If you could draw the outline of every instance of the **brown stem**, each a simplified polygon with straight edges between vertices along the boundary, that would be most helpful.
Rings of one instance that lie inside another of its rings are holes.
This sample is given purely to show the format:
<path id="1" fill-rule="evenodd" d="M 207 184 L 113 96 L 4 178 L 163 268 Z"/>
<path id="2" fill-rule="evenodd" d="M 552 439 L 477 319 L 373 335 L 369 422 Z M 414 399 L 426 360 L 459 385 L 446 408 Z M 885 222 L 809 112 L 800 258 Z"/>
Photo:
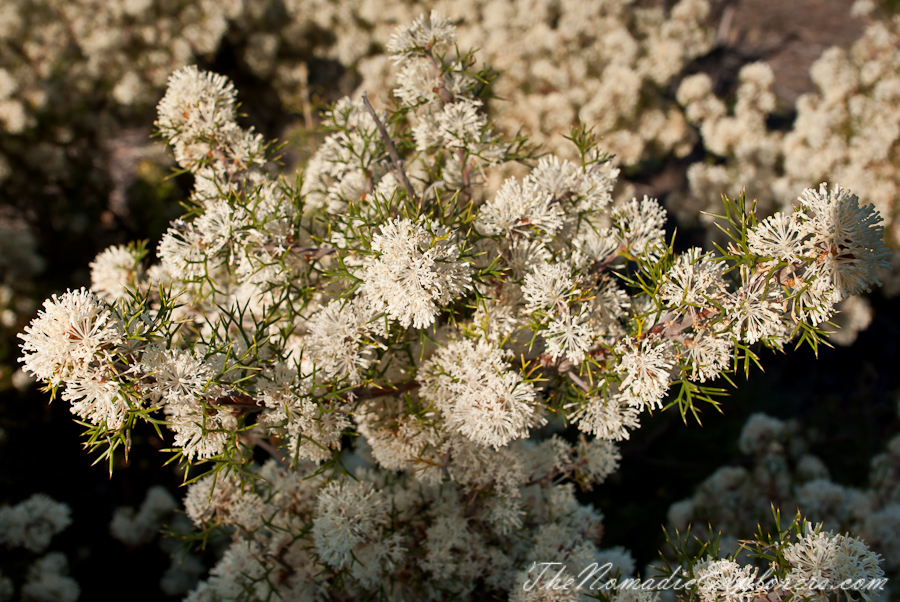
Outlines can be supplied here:
<path id="1" fill-rule="evenodd" d="M 397 394 L 406 392 L 420 387 L 420 383 L 414 380 L 395 386 L 383 387 L 379 386 L 367 388 L 368 387 L 360 387 L 348 393 L 348 398 L 359 400 L 371 399 L 384 396 Z"/>
<path id="2" fill-rule="evenodd" d="M 470 200 L 471 196 L 470 191 L 470 178 L 469 165 L 466 159 L 464 149 L 460 148 L 457 151 L 457 156 L 461 166 L 462 171 L 463 189 L 463 201 L 466 205 Z"/>
<path id="3" fill-rule="evenodd" d="M 603 270 L 619 257 L 619 253 L 626 250 L 626 245 L 622 244 L 608 257 L 602 261 L 595 261 L 590 270 L 590 273 L 598 273 Z"/>
<path id="4" fill-rule="evenodd" d="M 259 404 L 256 400 L 249 396 L 238 392 L 233 392 L 209 401 L 209 405 L 216 406 L 226 406 L 240 412 L 247 414 L 262 411 L 265 407 Z"/>
<path id="5" fill-rule="evenodd" d="M 437 73 L 439 82 L 438 89 L 439 94 L 444 102 L 448 104 L 455 102 L 455 98 L 446 88 L 443 78 L 443 70 L 438 64 L 436 57 L 433 54 L 429 48 L 426 53 L 431 62 L 433 67 Z"/>
<path id="6" fill-rule="evenodd" d="M 335 253 L 337 249 L 329 248 L 303 247 L 295 243 L 289 243 L 287 246 L 283 245 L 267 244 L 263 247 L 270 252 L 275 251 L 281 248 L 287 251 L 300 255 L 309 260 L 315 260 L 328 255 Z"/>
<path id="7" fill-rule="evenodd" d="M 395 169 L 395 175 L 405 190 L 409 199 L 413 200 L 417 198 L 414 190 L 406 175 L 400 158 L 396 148 L 385 126 L 378 117 L 376 112 L 369 101 L 365 92 L 363 92 L 362 97 L 364 106 L 367 111 L 372 117 L 380 134 L 389 154 Z"/>

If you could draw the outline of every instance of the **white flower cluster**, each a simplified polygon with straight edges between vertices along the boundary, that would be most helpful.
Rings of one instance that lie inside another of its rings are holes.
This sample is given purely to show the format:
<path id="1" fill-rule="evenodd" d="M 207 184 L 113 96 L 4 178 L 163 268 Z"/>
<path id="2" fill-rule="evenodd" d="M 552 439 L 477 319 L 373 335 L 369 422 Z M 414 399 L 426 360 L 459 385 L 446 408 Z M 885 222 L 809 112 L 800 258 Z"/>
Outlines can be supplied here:
<path id="1" fill-rule="evenodd" d="M 39 559 L 28 568 L 26 580 L 21 589 L 22 599 L 44 602 L 44 601 L 75 602 L 80 596 L 80 588 L 77 582 L 67 575 L 68 569 L 68 561 L 62 553 L 53 552 Z"/>
<path id="2" fill-rule="evenodd" d="M 458 432 L 474 442 L 499 448 L 527 434 L 529 428 L 540 419 L 535 414 L 535 390 L 532 384 L 524 381 L 519 373 L 511 370 L 502 350 L 483 340 L 474 344 L 470 339 L 451 342 L 437 353 L 422 366 L 422 395 L 441 411 L 448 429 Z"/>
<path id="3" fill-rule="evenodd" d="M 803 526 L 804 534 L 799 537 L 797 542 L 783 550 L 784 557 L 793 568 L 788 578 L 804 585 L 792 588 L 799 595 L 816 595 L 816 589 L 822 589 L 827 586 L 836 587 L 843 583 L 867 583 L 884 576 L 884 572 L 879 565 L 880 561 L 879 555 L 871 552 L 863 541 L 851 536 L 828 532 L 816 531 L 811 524 L 807 523 Z M 865 599 L 872 599 L 875 595 L 865 591 L 861 593 Z M 817 583 L 817 587 L 809 587 L 814 578 Z M 824 587 L 819 587 L 818 583 L 825 583 Z"/>
<path id="4" fill-rule="evenodd" d="M 91 289 L 102 299 L 109 302 L 113 302 L 127 297 L 129 291 L 134 290 L 134 285 L 142 279 L 142 263 L 143 255 L 135 249 L 120 245 L 110 247 L 98 254 L 94 261 L 89 264 L 91 271 Z"/>
<path id="5" fill-rule="evenodd" d="M 695 578 L 699 581 L 698 594 L 701 602 L 748 602 L 755 598 L 764 596 L 769 592 L 757 582 L 759 569 L 750 566 L 741 566 L 736 562 L 727 559 L 717 560 L 708 557 L 705 561 L 695 566 Z"/>
<path id="6" fill-rule="evenodd" d="M 158 130 L 172 145 L 176 159 L 180 166 L 196 171 L 212 162 L 215 167 L 231 172 L 235 163 L 241 168 L 256 164 L 263 155 L 262 138 L 249 130 L 243 130 L 235 121 L 236 90 L 228 79 L 220 75 L 200 71 L 194 66 L 188 66 L 174 73 L 169 79 L 166 93 L 158 106 L 159 117 L 155 124 Z"/>
<path id="7" fill-rule="evenodd" d="M 759 573 L 759 569 L 727 559 L 715 560 L 710 557 L 693 566 L 694 576 L 698 583 L 697 593 L 701 602 L 748 602 L 755 599 L 767 599 L 770 594 L 789 593 L 802 599 L 817 600 L 828 600 L 849 586 L 867 600 L 879 599 L 878 591 L 869 589 L 870 585 L 882 581 L 885 573 L 879 565 L 880 557 L 868 549 L 864 542 L 851 536 L 821 531 L 821 525 L 817 528 L 805 521 L 795 542 L 779 542 L 774 546 L 790 568 L 777 589 L 773 589 Z"/>
<path id="8" fill-rule="evenodd" d="M 365 267 L 363 291 L 372 304 L 374 313 L 385 313 L 405 327 L 426 328 L 432 324 L 440 310 L 471 287 L 471 270 L 465 262 L 459 262 L 460 250 L 449 238 L 449 230 L 435 222 L 416 223 L 398 218 L 381 226 L 381 231 L 372 237 L 372 249 L 379 255 Z"/>
<path id="9" fill-rule="evenodd" d="M 883 243 L 883 226 L 876 225 L 883 220 L 871 205 L 860 207 L 858 198 L 836 185 L 830 192 L 823 183 L 818 190 L 806 189 L 800 199 L 799 210 L 787 217 L 779 212 L 763 221 L 749 233 L 749 249 L 762 257 L 770 257 L 773 263 L 799 264 L 802 257 L 812 257 L 816 260 L 801 273 L 792 273 L 794 281 L 790 287 L 804 290 L 796 303 L 800 315 L 815 325 L 831 316 L 833 305 L 863 291 L 869 292 L 873 284 L 881 284 L 876 275 L 877 269 L 889 267 L 890 250 Z"/>

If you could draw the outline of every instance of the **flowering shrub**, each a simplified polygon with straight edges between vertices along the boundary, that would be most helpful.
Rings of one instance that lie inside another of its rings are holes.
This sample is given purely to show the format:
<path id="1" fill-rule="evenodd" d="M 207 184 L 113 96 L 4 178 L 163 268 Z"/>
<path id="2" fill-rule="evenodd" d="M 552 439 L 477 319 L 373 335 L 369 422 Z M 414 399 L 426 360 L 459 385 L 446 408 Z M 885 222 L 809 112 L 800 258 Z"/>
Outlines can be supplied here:
<path id="1" fill-rule="evenodd" d="M 727 246 L 677 253 L 665 236 L 666 211 L 651 197 L 613 204 L 611 193 L 618 174 L 588 128 L 575 128 L 570 136 L 578 161 L 537 155 L 526 139 L 506 139 L 496 133 L 482 110 L 492 77 L 470 53 L 457 50 L 453 24 L 433 13 L 399 30 L 387 46 L 400 70 L 397 104 L 378 112 L 368 98 L 340 100 L 326 115 L 330 133 L 299 178 L 276 176 L 271 145 L 236 123 L 236 91 L 226 78 L 188 66 L 172 74 L 155 126 L 196 181 L 186 216 L 172 223 L 157 249 L 158 264 L 145 265 L 146 248 L 139 244 L 108 248 L 91 265 L 93 287 L 52 297 L 22 336 L 25 368 L 63 398 L 87 429 L 88 445 L 110 460 L 140 422 L 171 430 L 175 459 L 210 469 L 192 480 L 184 505 L 203 542 L 213 530 L 229 530 L 233 543 L 189 601 L 379 596 L 397 599 L 478 598 L 493 592 L 518 600 L 540 599 L 547 592 L 527 587 L 534 563 L 565 562 L 579 569 L 607 558 L 621 575 L 632 574 L 635 564 L 625 549 L 600 549 L 602 514 L 575 499 L 575 485 L 588 489 L 616 471 L 620 458 L 616 444 L 639 426 L 643 413 L 673 407 L 686 417 L 724 393 L 713 381 L 757 363 L 756 345 L 780 348 L 791 342 L 817 347 L 836 303 L 878 283 L 875 270 L 888 264 L 879 214 L 838 185 L 805 190 L 794 212 L 756 221 L 753 203 L 725 199 Z M 528 176 L 508 179 L 493 196 L 480 189 L 492 170 L 511 160 L 530 166 Z M 575 423 L 583 433 L 577 440 L 528 437 L 548 421 Z M 260 467 L 252 462 L 256 447 L 272 457 Z"/>

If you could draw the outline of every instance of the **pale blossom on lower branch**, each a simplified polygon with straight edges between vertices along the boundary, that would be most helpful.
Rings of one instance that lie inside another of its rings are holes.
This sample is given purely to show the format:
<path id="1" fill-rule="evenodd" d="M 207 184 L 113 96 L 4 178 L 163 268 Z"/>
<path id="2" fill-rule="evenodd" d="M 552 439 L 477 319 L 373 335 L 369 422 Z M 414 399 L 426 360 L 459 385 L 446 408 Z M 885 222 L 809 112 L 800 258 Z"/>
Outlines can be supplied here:
<path id="1" fill-rule="evenodd" d="M 388 520 L 388 509 L 381 493 L 374 490 L 371 483 L 347 480 L 342 483 L 332 482 L 320 491 L 317 504 L 317 517 L 313 523 L 313 533 L 320 558 L 330 566 L 339 569 L 351 563 L 354 553 L 367 545 L 376 545 L 381 536 L 380 530 Z"/>
<path id="2" fill-rule="evenodd" d="M 572 419 L 577 422 L 580 430 L 602 439 L 608 439 L 618 441 L 630 439 L 630 431 L 640 427 L 639 415 L 642 409 L 630 403 L 620 394 L 616 394 L 603 398 L 589 398 L 586 404 L 572 415 Z"/>
<path id="3" fill-rule="evenodd" d="M 288 443 L 287 449 L 292 457 L 306 460 L 321 461 L 331 458 L 332 452 L 340 447 L 340 440 L 346 428 L 351 425 L 345 405 L 341 402 L 314 401 L 309 395 L 297 396 L 294 392 L 279 398 L 268 395 L 263 396 L 263 402 L 269 410 L 261 416 L 259 425 L 271 427 L 270 433 L 286 435 Z"/>
<path id="4" fill-rule="evenodd" d="M 210 475 L 190 486 L 185 503 L 188 514 L 200 525 L 234 527 L 234 542 L 207 579 L 188 597 L 189 601 L 229 600 L 246 590 L 254 600 L 277 594 L 284 597 L 328 591 L 339 577 L 344 588 L 381 588 L 398 599 L 440 600 L 449 592 L 456 597 L 469 597 L 477 583 L 484 582 L 490 591 L 514 593 L 516 574 L 539 556 L 562 557 L 579 564 L 612 561 L 627 574 L 634 564 L 628 552 L 620 548 L 604 550 L 595 547 L 602 530 L 600 512 L 577 502 L 572 484 L 554 484 L 554 476 L 559 469 L 583 471 L 585 478 L 601 481 L 615 466 L 619 457 L 611 443 L 571 445 L 556 437 L 538 446 L 521 441 L 515 453 L 504 456 L 503 465 L 520 465 L 495 484 L 419 481 L 412 472 L 394 473 L 366 467 L 365 451 L 357 444 L 363 468 L 356 469 L 355 478 L 339 477 L 328 482 L 324 476 L 312 476 L 316 465 L 301 462 L 294 471 L 272 460 L 257 471 L 261 478 L 245 481 L 243 491 L 235 477 Z M 499 462 L 495 452 L 485 451 L 471 468 L 475 479 Z M 573 553 L 559 553 L 559 541 L 573 542 Z M 401 576 L 420 571 L 427 578 L 410 582 Z M 470 497 L 474 486 L 489 494 L 479 501 Z M 261 575 L 272 578 L 256 582 Z"/>
<path id="5" fill-rule="evenodd" d="M 450 343 L 434 355 L 422 368 L 424 374 L 422 396 L 434 403 L 444 416 L 448 428 L 459 432 L 477 443 L 498 448 L 527 433 L 528 428 L 543 421 L 537 409 L 534 386 L 524 380 L 518 372 L 512 370 L 504 351 L 483 340 L 474 343 L 467 338 Z"/>
<path id="6" fill-rule="evenodd" d="M 699 584 L 698 591 L 701 602 L 748 602 L 753 599 L 768 593 L 768 589 L 763 587 L 756 580 L 759 574 L 759 569 L 748 565 L 743 567 L 736 562 L 727 559 L 717 560 L 708 557 L 705 561 L 694 566 L 695 578 Z"/>
<path id="7" fill-rule="evenodd" d="M 371 453 L 377 464 L 386 470 L 406 470 L 426 455 L 426 451 L 440 448 L 442 443 L 440 435 L 430 426 L 430 420 L 434 418 L 433 412 L 427 412 L 422 416 L 403 416 L 398 411 L 399 399 L 392 397 L 369 401 L 354 415 L 359 433 L 363 436 L 371 448 Z"/>
<path id="8" fill-rule="evenodd" d="M 783 551 L 785 559 L 794 567 L 788 577 L 800 584 L 796 590 L 802 594 L 810 593 L 808 588 L 812 578 L 823 580 L 832 587 L 837 587 L 848 580 L 854 583 L 858 581 L 868 582 L 884 577 L 884 571 L 879 565 L 881 559 L 879 555 L 871 552 L 865 543 L 855 537 L 827 532 L 816 532 L 811 524 L 805 523 L 804 534 L 799 537 L 797 542 L 790 545 Z M 872 592 L 862 591 L 861 594 L 867 599 L 871 599 Z"/>
<path id="9" fill-rule="evenodd" d="M 646 406 L 650 408 L 662 407 L 662 400 L 668 389 L 670 381 L 669 373 L 675 361 L 671 349 L 671 344 L 651 335 L 638 340 L 629 337 L 623 340 L 616 349 L 623 356 L 616 370 L 625 377 L 622 382 L 622 394 L 628 403 L 642 409 Z"/>
<path id="10" fill-rule="evenodd" d="M 319 378 L 326 380 L 346 378 L 351 384 L 359 384 L 362 374 L 372 363 L 376 352 L 370 342 L 375 334 L 384 331 L 383 322 L 365 297 L 356 297 L 349 300 L 334 300 L 317 313 L 309 322 L 310 335 L 305 348 L 321 374 Z"/>

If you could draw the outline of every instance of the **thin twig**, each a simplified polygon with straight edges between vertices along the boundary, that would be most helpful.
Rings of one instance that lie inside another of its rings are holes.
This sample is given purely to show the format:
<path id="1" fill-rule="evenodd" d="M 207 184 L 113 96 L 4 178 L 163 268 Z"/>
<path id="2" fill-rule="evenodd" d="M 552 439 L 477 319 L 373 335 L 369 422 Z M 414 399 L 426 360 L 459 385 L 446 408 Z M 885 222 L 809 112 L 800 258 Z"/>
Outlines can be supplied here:
<path id="1" fill-rule="evenodd" d="M 620 256 L 619 254 L 627 249 L 626 245 L 622 244 L 603 261 L 595 261 L 590 269 L 590 273 L 595 274 L 600 272 L 606 268 L 616 260 Z"/>
<path id="2" fill-rule="evenodd" d="M 592 388 L 571 370 L 569 370 L 566 373 L 572 381 L 576 384 L 586 392 L 590 392 Z"/>
<path id="3" fill-rule="evenodd" d="M 436 190 L 442 190 L 446 188 L 446 184 L 444 180 L 437 180 L 427 187 L 424 192 L 422 196 L 423 202 L 427 201 L 436 196 Z"/>
<path id="4" fill-rule="evenodd" d="M 281 252 L 289 252 L 300 255 L 309 260 L 315 260 L 331 254 L 335 253 L 337 249 L 324 247 L 323 248 L 311 247 L 304 247 L 295 243 L 290 243 L 286 245 L 267 244 L 263 247 L 270 252 L 275 252 L 281 250 Z"/>
<path id="5" fill-rule="evenodd" d="M 245 444 L 252 446 L 258 446 L 264 450 L 286 468 L 291 468 L 291 464 L 281 451 L 275 446 L 258 435 L 254 433 L 247 433 L 241 437 Z"/>
<path id="6" fill-rule="evenodd" d="M 395 169 L 395 175 L 405 190 L 411 201 L 417 198 L 414 190 L 405 173 L 400 157 L 394 144 L 385 126 L 378 117 L 376 112 L 369 101 L 365 92 L 363 92 L 362 97 L 363 103 L 365 108 L 372 117 L 387 149 Z"/>

